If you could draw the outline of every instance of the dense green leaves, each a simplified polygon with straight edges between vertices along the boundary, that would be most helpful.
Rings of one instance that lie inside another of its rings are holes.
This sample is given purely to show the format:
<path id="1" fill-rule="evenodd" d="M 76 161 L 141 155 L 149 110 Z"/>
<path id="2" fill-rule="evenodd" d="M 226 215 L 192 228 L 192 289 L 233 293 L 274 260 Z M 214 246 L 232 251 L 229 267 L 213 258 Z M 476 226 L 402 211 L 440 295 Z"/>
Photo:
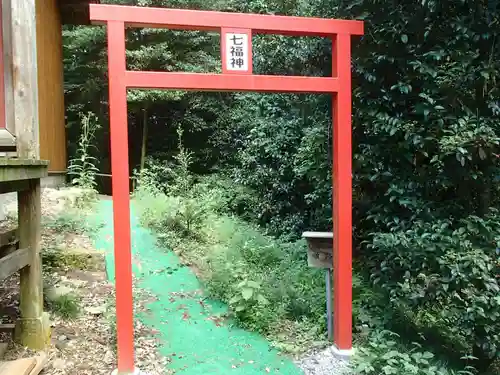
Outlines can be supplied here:
<path id="1" fill-rule="evenodd" d="M 497 261 L 498 255 L 496 248 L 500 243 L 500 224 L 497 211 L 493 210 L 486 218 L 471 216 L 456 222 L 449 220 L 434 221 L 430 223 L 415 222 L 408 230 L 376 234 L 372 243 L 367 246 L 371 252 L 370 261 L 372 282 L 387 291 L 391 302 L 395 308 L 406 308 L 432 312 L 433 324 L 440 327 L 443 342 L 452 337 L 456 340 L 454 345 L 461 345 L 461 353 L 473 353 L 483 359 L 495 357 L 500 349 L 500 307 L 498 300 L 500 289 L 497 277 L 500 272 L 500 265 Z M 412 316 L 411 321 L 424 326 L 430 323 L 416 314 Z"/>

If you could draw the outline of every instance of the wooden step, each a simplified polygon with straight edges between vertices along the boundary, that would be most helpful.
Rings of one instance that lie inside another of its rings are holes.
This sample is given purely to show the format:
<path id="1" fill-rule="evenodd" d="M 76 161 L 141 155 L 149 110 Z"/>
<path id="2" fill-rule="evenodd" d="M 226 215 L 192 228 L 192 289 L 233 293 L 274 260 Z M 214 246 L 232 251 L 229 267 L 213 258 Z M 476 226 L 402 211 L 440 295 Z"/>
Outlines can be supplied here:
<path id="1" fill-rule="evenodd" d="M 43 369 L 47 363 L 47 359 L 46 355 L 41 355 L 36 357 L 21 359 L 12 361 L 8 361 L 0 362 L 0 375 L 38 375 Z"/>

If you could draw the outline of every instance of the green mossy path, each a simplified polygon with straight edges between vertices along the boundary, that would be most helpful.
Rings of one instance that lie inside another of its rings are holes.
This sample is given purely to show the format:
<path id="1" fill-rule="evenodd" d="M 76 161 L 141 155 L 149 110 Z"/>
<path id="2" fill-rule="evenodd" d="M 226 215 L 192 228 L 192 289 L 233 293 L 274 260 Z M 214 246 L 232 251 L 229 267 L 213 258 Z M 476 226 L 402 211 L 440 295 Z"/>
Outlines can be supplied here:
<path id="1" fill-rule="evenodd" d="M 155 237 L 149 230 L 142 228 L 132 210 L 131 218 L 133 270 L 138 287 L 155 295 L 157 300 L 146 304 L 147 313 L 136 312 L 136 317 L 149 327 L 159 332 L 160 353 L 171 360 L 166 369 L 182 375 L 231 374 L 237 375 L 274 374 L 299 375 L 303 374 L 291 360 L 278 354 L 266 339 L 257 334 L 234 327 L 219 317 L 227 313 L 227 306 L 219 302 L 206 299 L 201 288 L 201 284 L 191 269 L 182 265 L 178 257 L 172 252 L 159 247 Z M 103 199 L 99 204 L 96 218 L 105 224 L 94 235 L 96 248 L 106 251 L 106 264 L 109 280 L 114 281 L 112 201 Z"/>

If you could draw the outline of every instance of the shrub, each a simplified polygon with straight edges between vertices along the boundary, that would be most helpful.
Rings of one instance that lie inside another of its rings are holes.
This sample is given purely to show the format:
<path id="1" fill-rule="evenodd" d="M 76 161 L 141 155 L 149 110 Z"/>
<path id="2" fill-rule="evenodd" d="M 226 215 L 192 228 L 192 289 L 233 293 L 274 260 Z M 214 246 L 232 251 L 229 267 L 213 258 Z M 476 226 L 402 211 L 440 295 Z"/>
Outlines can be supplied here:
<path id="1" fill-rule="evenodd" d="M 214 297 L 228 303 L 234 316 L 242 326 L 266 334 L 272 334 L 282 330 L 284 321 L 301 322 L 294 333 L 281 332 L 283 342 L 297 334 L 309 336 L 310 340 L 321 338 L 324 331 L 325 310 L 324 277 L 320 271 L 307 267 L 306 246 L 302 241 L 295 243 L 285 243 L 264 235 L 250 225 L 232 217 L 220 216 L 215 218 L 211 217 L 211 224 L 204 224 L 211 237 L 211 246 L 204 246 L 204 254 L 206 269 L 202 270 L 204 279 L 208 292 Z"/>
<path id="2" fill-rule="evenodd" d="M 398 343 L 398 335 L 388 331 L 377 331 L 371 337 L 367 346 L 359 348 L 354 363 L 354 370 L 356 374 L 372 374 L 376 375 L 383 374 L 388 375 L 392 374 L 437 375 L 474 374 L 473 368 L 468 367 L 460 371 L 449 370 L 435 359 L 434 354 L 428 351 L 423 351 L 419 345 L 414 342 L 409 349 Z"/>
<path id="3" fill-rule="evenodd" d="M 149 196 L 139 187 L 139 194 L 136 195 L 137 206 L 142 224 L 154 230 L 158 233 L 164 233 L 173 232 L 182 237 L 193 236 L 197 236 L 205 219 L 209 212 L 203 200 L 198 200 L 176 196 L 167 196 L 163 194 L 159 194 L 155 196 Z"/>
<path id="4" fill-rule="evenodd" d="M 253 222 L 257 220 L 258 216 L 256 208 L 259 204 L 258 197 L 256 193 L 250 189 L 235 182 L 234 179 L 223 174 L 214 174 L 203 178 L 193 187 L 195 194 L 203 196 L 207 202 L 211 202 L 210 207 L 213 211 L 222 214 L 233 214 L 246 221 Z"/>
<path id="5" fill-rule="evenodd" d="M 418 221 L 404 231 L 400 230 L 389 233 L 376 233 L 369 247 L 372 252 L 371 259 L 371 271 L 373 283 L 380 285 L 396 309 L 405 310 L 412 321 L 428 331 L 437 330 L 443 341 L 452 341 L 459 354 L 472 354 L 477 358 L 480 365 L 486 367 L 496 358 L 500 357 L 500 285 L 498 277 L 500 270 L 496 249 L 500 240 L 500 222 L 497 211 L 493 211 L 484 218 L 472 216 L 457 222 L 450 220 L 442 220 L 431 222 Z"/>

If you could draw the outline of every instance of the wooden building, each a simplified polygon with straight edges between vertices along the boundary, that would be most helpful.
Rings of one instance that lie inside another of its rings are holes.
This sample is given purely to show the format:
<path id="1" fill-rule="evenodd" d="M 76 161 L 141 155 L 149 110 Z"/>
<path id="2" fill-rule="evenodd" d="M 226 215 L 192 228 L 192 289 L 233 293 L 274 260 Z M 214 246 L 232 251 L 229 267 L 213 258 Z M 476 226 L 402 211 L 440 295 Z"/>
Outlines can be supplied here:
<path id="1" fill-rule="evenodd" d="M 67 150 L 65 130 L 65 117 L 63 75 L 62 24 L 89 24 L 89 3 L 98 3 L 98 0 L 0 0 L 2 5 L 1 9 L 0 46 L 0 71 L 5 72 L 0 77 L 0 152 L 15 156 L 16 149 L 28 147 L 30 157 L 49 160 L 49 176 L 42 182 L 46 185 L 57 185 L 65 181 L 67 166 Z M 26 113 L 26 106 L 33 110 Z"/>
<path id="2" fill-rule="evenodd" d="M 18 210 L 18 227 L 5 232 L 0 231 L 0 281 L 19 271 L 20 286 L 19 316 L 15 325 L 16 339 L 24 346 L 34 349 L 44 349 L 50 341 L 50 324 L 48 315 L 43 310 L 43 289 L 41 256 L 41 187 L 44 180 L 46 184 L 57 184 L 57 179 L 64 181 L 67 165 L 65 128 L 62 41 L 62 23 L 88 23 L 88 0 L 0 0 L 0 209 L 5 194 L 17 194 Z"/>

